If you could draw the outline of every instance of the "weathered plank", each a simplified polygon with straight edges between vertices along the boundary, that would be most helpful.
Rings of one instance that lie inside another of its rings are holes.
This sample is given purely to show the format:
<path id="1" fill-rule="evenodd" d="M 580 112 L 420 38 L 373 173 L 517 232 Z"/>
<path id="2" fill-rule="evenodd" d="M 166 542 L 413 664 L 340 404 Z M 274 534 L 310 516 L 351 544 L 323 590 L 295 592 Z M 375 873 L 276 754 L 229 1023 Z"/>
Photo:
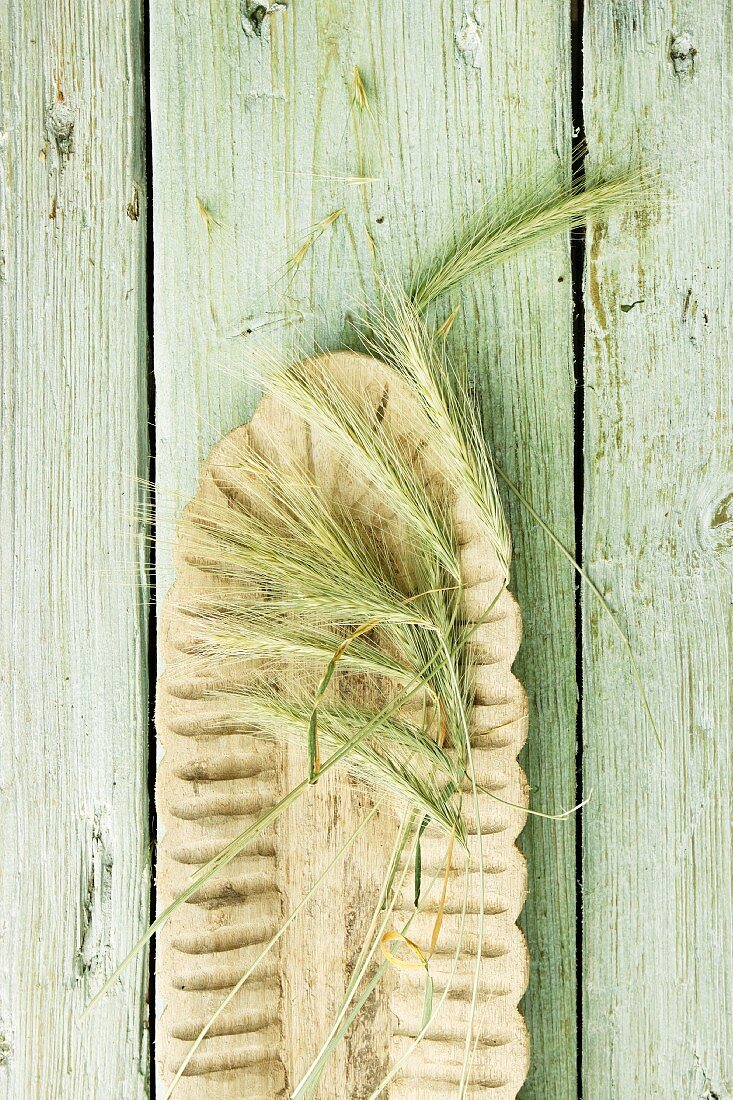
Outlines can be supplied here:
<path id="1" fill-rule="evenodd" d="M 629 156 L 661 170 L 660 193 L 593 234 L 589 242 L 587 280 L 585 558 L 628 630 L 661 730 L 663 749 L 657 748 L 617 639 L 591 599 L 585 603 L 585 783 L 595 793 L 584 819 L 584 1094 L 595 1099 L 632 1096 L 733 1097 L 733 932 L 731 840 L 730 622 L 733 470 L 731 466 L 731 167 L 733 160 L 731 58 L 733 32 L 730 10 L 705 0 L 683 5 L 657 1 L 650 3 L 592 3 L 587 12 L 585 103 L 591 157 L 627 164 Z"/>
<path id="2" fill-rule="evenodd" d="M 567 12 L 549 0 L 533 5 L 531 16 L 511 5 L 476 6 L 455 0 L 429 14 L 404 1 L 376 6 L 355 0 L 292 4 L 261 18 L 263 7 L 232 0 L 214 5 L 184 0 L 158 0 L 151 6 L 151 68 L 155 194 L 155 310 L 159 503 L 163 525 L 193 491 L 201 464 L 218 436 L 249 417 L 258 396 L 246 376 L 245 346 L 261 333 L 288 354 L 341 345 L 352 336 L 347 314 L 360 294 L 373 292 L 376 271 L 413 268 L 443 224 L 497 192 L 514 173 L 567 172 L 570 137 Z M 462 313 L 450 337 L 454 351 L 468 356 L 481 381 L 488 432 L 501 459 L 569 542 L 572 538 L 572 398 L 570 282 L 567 241 L 558 241 L 461 294 Z M 517 671 L 529 689 L 534 718 L 527 763 L 538 807 L 565 807 L 573 801 L 575 721 L 573 594 L 571 577 L 521 511 L 509 501 L 517 555 L 515 586 L 526 615 L 526 639 Z M 525 1006 L 533 1043 L 533 1069 L 524 1096 L 563 1100 L 575 1095 L 574 841 L 572 827 L 545 823 L 524 834 L 533 885 L 526 912 L 533 971 Z M 282 270 L 315 223 L 341 207 L 346 212 L 314 243 L 292 281 Z M 374 118 L 351 106 L 353 65 L 363 74 Z M 161 547 L 161 595 L 171 578 L 169 554 Z M 357 173 L 379 177 L 373 184 L 352 185 L 339 178 Z"/>
<path id="3" fill-rule="evenodd" d="M 140 4 L 135 0 L 117 6 L 29 2 L 3 6 L 0 27 L 3 163 L 0 231 L 4 264 L 0 297 L 3 420 L 0 499 L 3 579 L 0 673 L 3 738 L 2 811 L 3 861 L 0 894 L 0 1093 L 9 1100 L 113 1096 L 136 1100 L 146 1095 L 145 969 L 141 960 L 85 1024 L 78 1023 L 83 1006 L 146 925 L 148 902 L 147 798 L 146 601 L 138 592 L 144 546 L 138 518 L 138 479 L 146 473 L 145 204 Z"/>

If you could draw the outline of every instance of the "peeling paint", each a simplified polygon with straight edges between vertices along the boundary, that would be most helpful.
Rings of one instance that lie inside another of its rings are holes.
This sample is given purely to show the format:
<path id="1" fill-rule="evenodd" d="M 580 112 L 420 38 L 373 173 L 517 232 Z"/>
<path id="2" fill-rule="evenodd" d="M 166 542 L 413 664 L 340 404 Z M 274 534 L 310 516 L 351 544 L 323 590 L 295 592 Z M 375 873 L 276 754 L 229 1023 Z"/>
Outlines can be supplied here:
<path id="1" fill-rule="evenodd" d="M 110 839 L 109 815 L 106 809 L 96 811 L 92 825 L 88 857 L 85 863 L 87 869 L 82 881 L 80 932 L 80 941 L 74 962 L 74 974 L 77 982 L 89 975 L 105 977 L 110 963 L 111 947 L 111 897 L 113 856 Z"/>
<path id="2" fill-rule="evenodd" d="M 275 2 L 255 0 L 242 0 L 241 7 L 241 21 L 243 30 L 248 37 L 263 37 L 263 31 L 267 31 L 267 18 L 278 12 L 287 11 L 287 4 L 283 2 Z"/>
<path id="3" fill-rule="evenodd" d="M 133 191 L 133 198 L 127 205 L 126 209 L 127 217 L 131 220 L 135 222 L 139 220 L 140 212 L 140 207 L 139 192 L 136 186 Z"/>

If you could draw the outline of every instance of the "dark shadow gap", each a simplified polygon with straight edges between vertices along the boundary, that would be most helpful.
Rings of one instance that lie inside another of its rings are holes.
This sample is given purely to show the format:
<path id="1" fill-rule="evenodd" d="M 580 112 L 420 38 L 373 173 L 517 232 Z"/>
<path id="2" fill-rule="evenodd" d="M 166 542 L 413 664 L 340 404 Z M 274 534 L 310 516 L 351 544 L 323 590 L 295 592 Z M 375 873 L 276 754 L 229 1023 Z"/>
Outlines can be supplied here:
<path id="1" fill-rule="evenodd" d="M 156 881 L 157 819 L 155 803 L 155 790 L 157 746 L 154 719 L 157 676 L 156 535 L 155 510 L 156 468 L 156 394 L 154 362 L 153 271 L 154 246 L 153 237 L 153 185 L 152 134 L 150 96 L 150 13 L 148 0 L 142 0 L 142 74 L 144 105 L 146 196 L 146 275 L 148 454 L 148 472 L 152 509 L 148 527 L 149 547 L 147 563 L 149 586 L 148 631 L 148 746 L 147 769 L 148 793 L 148 821 L 150 844 L 150 921 L 155 918 L 157 901 Z M 148 1018 L 150 1071 L 149 1094 L 150 1100 L 155 1100 L 156 1090 L 155 1055 L 156 1027 L 156 942 L 154 936 L 149 945 L 148 964 Z"/>
<path id="2" fill-rule="evenodd" d="M 583 277 L 585 262 L 585 235 L 580 231 L 571 250 L 571 267 L 573 311 L 574 415 L 574 493 L 575 513 L 574 551 L 577 562 L 582 563 L 583 546 L 584 494 L 584 368 L 585 322 L 583 292 Z M 582 1097 L 583 1079 L 583 811 L 579 810 L 575 816 L 576 893 L 576 1051 L 577 1097 Z M 583 154 L 585 139 L 583 105 L 583 85 L 584 77 L 583 54 L 584 0 L 571 0 L 571 104 L 574 164 Z M 578 804 L 583 798 L 583 655 L 581 585 L 577 583 L 575 588 L 576 678 L 578 705 L 576 721 L 576 757 L 575 800 Z"/>

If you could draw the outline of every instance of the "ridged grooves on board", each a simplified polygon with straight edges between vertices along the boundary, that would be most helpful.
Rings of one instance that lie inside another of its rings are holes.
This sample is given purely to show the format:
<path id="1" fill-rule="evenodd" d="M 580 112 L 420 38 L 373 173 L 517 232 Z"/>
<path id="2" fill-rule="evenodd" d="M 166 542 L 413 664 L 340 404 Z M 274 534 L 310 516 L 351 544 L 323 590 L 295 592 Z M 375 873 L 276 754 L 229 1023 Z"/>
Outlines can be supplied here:
<path id="1" fill-rule="evenodd" d="M 316 1052 L 331 1023 L 374 904 L 395 829 L 394 814 L 386 810 L 376 820 L 221 1017 L 195 1055 L 178 1087 L 181 1100 L 226 1100 L 244 1095 L 261 1100 L 287 1095 Z M 163 752 L 158 779 L 158 808 L 164 832 L 157 863 L 160 907 L 184 888 L 194 867 L 214 854 L 303 776 L 304 754 L 276 747 L 230 722 L 225 701 L 206 694 L 212 686 L 225 688 L 247 680 L 247 665 L 215 672 L 196 661 L 196 639 L 178 609 L 186 597 L 212 585 L 212 577 L 186 559 L 185 544 L 177 547 L 177 581 L 166 602 L 161 638 L 165 670 L 159 681 L 157 724 Z M 372 803 L 353 784 L 326 776 L 291 812 L 177 912 L 160 935 L 158 1056 L 162 1082 L 168 1081 L 202 1026 Z M 528 1040 L 518 1004 L 527 982 L 527 949 L 516 923 L 526 892 L 525 864 L 515 845 L 525 814 L 479 793 L 485 879 L 485 908 L 475 1048 L 468 1097 L 515 1098 L 528 1069 Z M 515 758 L 527 734 L 526 697 L 510 669 L 522 634 L 520 616 L 514 599 L 505 591 L 474 638 L 476 702 L 471 733 L 477 782 L 507 801 L 525 804 L 527 785 Z M 444 1100 L 455 1095 L 460 1078 L 479 931 L 478 846 L 474 805 L 467 789 L 466 814 L 472 862 L 464 940 L 449 995 L 426 1040 L 412 1053 L 387 1092 L 395 1100 Z M 389 975 L 333 1059 L 318 1095 L 329 1100 L 365 1097 L 419 1030 L 423 999 L 423 975 L 403 971 Z M 363 486 L 357 491 L 329 444 L 270 398 L 264 399 L 252 421 L 223 439 L 205 465 L 196 497 L 237 505 L 236 454 L 244 441 L 275 457 L 285 446 L 310 467 L 319 483 L 351 505 L 365 505 Z M 475 622 L 502 584 L 494 553 L 471 524 L 469 509 L 456 505 L 468 618 Z M 463 898 L 463 857 L 456 846 L 439 946 L 431 961 L 437 1005 L 453 964 Z M 370 360 L 345 353 L 330 357 L 331 366 L 379 401 L 384 400 L 384 368 Z M 423 883 L 441 871 L 446 839 L 426 833 L 422 841 Z M 411 924 L 410 938 L 428 944 L 438 903 L 436 889 Z M 413 912 L 410 871 L 395 908 L 394 927 L 399 928 Z M 394 392 L 388 415 L 400 424 Z"/>

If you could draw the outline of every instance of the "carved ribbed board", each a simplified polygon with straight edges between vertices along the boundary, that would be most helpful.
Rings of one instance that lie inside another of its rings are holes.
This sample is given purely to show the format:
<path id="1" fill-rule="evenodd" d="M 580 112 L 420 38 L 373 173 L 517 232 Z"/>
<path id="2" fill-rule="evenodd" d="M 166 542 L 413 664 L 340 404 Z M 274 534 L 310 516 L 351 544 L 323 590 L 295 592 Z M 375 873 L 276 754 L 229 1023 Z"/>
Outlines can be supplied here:
<path id="1" fill-rule="evenodd" d="M 267 1100 L 288 1096 L 328 1033 L 372 913 L 396 833 L 398 815 L 389 808 L 377 816 L 219 1020 L 190 1063 L 175 1093 L 183 1100 Z M 162 611 L 161 645 L 164 670 L 158 681 L 156 723 L 163 752 L 158 771 L 157 802 L 161 828 L 157 879 L 160 910 L 186 886 L 194 867 L 212 856 L 305 775 L 305 752 L 267 742 L 227 721 L 225 701 L 210 694 L 211 687 L 230 689 L 251 675 L 247 665 L 212 670 L 196 656 L 197 639 L 180 607 L 213 584 L 223 593 L 227 587 L 187 559 L 185 537 L 176 544 L 176 580 Z M 160 934 L 158 953 L 158 1071 L 161 1084 L 168 1083 L 196 1034 L 374 802 L 351 781 L 331 772 L 243 854 L 179 909 Z M 527 950 L 516 922 L 526 894 L 525 864 L 515 844 L 526 815 L 483 794 L 479 794 L 485 878 L 485 911 L 477 1018 L 479 1030 L 466 1097 L 514 1100 L 528 1067 L 528 1038 L 518 1005 L 527 983 Z M 521 623 L 516 601 L 505 591 L 474 636 L 476 701 L 471 732 L 476 781 L 509 802 L 526 804 L 526 783 L 516 758 L 527 733 L 527 698 L 510 669 L 520 641 Z M 233 431 L 217 445 L 203 469 L 196 498 L 237 505 L 247 491 L 236 465 L 244 443 L 274 458 L 288 451 L 309 468 L 316 481 L 353 510 L 380 510 L 380 499 L 358 479 L 324 436 L 272 397 L 266 395 L 250 423 Z M 422 973 L 390 970 L 331 1059 L 317 1095 L 325 1100 L 365 1099 L 420 1029 L 424 982 Z M 472 863 L 464 941 L 447 1000 L 426 1037 L 384 1093 L 393 1100 L 447 1100 L 458 1093 L 479 931 L 478 843 L 471 797 L 464 800 Z M 420 419 L 400 385 L 374 360 L 348 353 L 329 356 L 328 369 L 379 407 L 385 426 L 420 452 Z M 457 501 L 455 507 L 468 620 L 481 617 L 501 586 L 502 574 L 493 550 L 470 521 L 470 509 Z M 451 969 L 462 909 L 464 856 L 456 844 L 438 949 L 430 962 L 437 1005 Z M 428 831 L 422 839 L 423 884 L 442 870 L 446 838 Z M 437 910 L 439 890 L 434 890 L 410 925 L 409 938 L 428 945 Z M 411 872 L 395 904 L 393 927 L 399 929 L 414 912 Z M 410 537 L 382 508 L 395 540 Z"/>

